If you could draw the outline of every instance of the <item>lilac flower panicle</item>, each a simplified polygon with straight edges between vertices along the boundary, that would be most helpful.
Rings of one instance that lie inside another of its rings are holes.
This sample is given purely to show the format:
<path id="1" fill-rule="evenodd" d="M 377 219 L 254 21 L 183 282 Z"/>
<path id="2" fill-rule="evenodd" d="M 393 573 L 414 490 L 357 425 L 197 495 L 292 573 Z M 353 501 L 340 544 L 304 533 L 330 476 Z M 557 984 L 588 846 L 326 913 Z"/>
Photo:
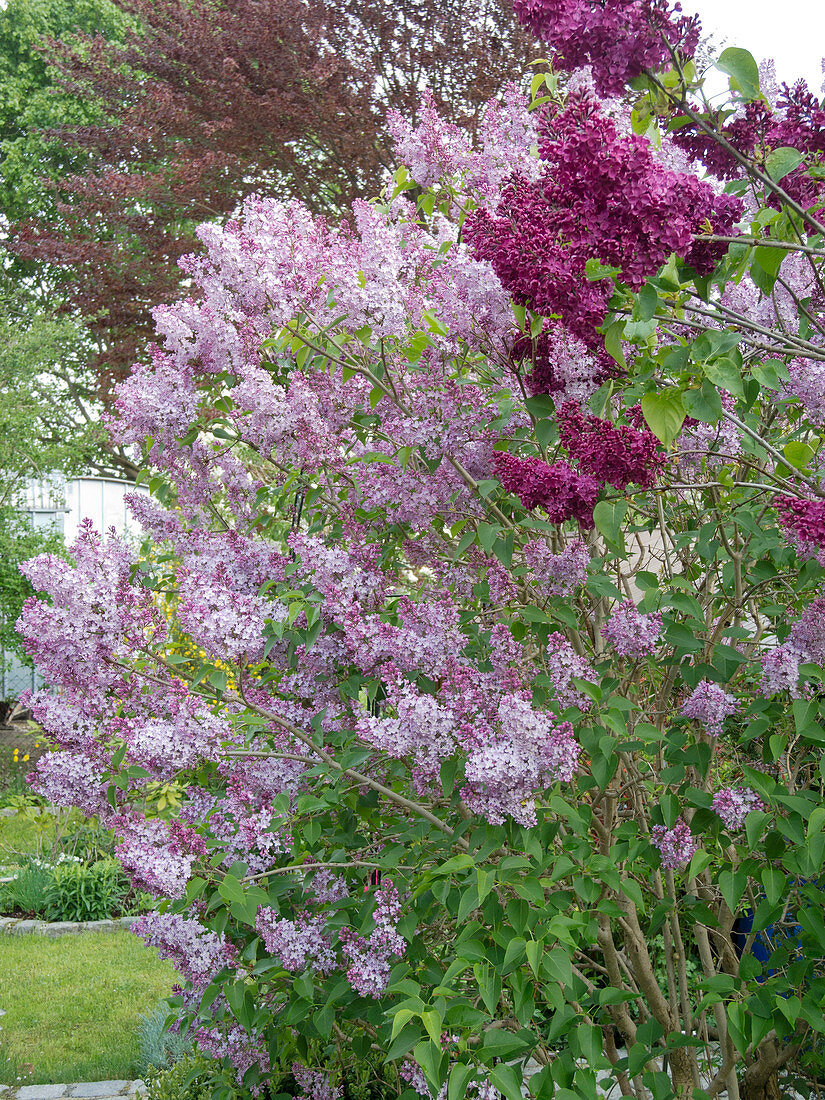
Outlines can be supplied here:
<path id="1" fill-rule="evenodd" d="M 323 868 L 314 874 L 310 886 L 313 895 L 313 903 L 319 905 L 330 904 L 343 899 L 349 896 L 349 891 L 345 879 L 330 869 Z"/>
<path id="2" fill-rule="evenodd" d="M 569 401 L 580 403 L 588 401 L 611 372 L 611 368 L 597 357 L 582 340 L 561 326 L 555 325 L 544 330 L 536 339 L 525 336 L 518 337 L 513 344 L 510 354 L 513 363 L 518 366 L 520 372 L 531 364 L 526 383 L 531 395 L 552 394 L 557 404 Z"/>
<path id="3" fill-rule="evenodd" d="M 807 359 L 794 359 L 788 365 L 789 379 L 785 386 L 785 392 L 799 401 L 810 419 L 819 426 L 825 425 L 825 362 Z"/>
<path id="4" fill-rule="evenodd" d="M 544 540 L 534 539 L 527 542 L 524 547 L 524 557 L 532 572 L 537 586 L 545 596 L 570 596 L 586 579 L 586 572 L 590 559 L 590 553 L 582 539 L 575 539 L 559 553 L 552 553 Z"/>
<path id="5" fill-rule="evenodd" d="M 461 795 L 468 806 L 494 824 L 500 824 L 509 816 L 527 828 L 536 823 L 536 793 L 558 782 L 570 782 L 577 770 L 580 751 L 570 722 L 559 722 L 553 715 L 533 709 L 529 697 L 525 694 L 509 694 L 499 702 L 497 727 L 476 736 L 476 744 L 470 747 L 465 765 L 466 785 Z"/>
<path id="6" fill-rule="evenodd" d="M 422 1070 L 416 1062 L 405 1060 L 399 1064 L 399 1074 L 404 1081 L 408 1084 L 411 1089 L 426 1100 L 431 1100 L 431 1094 Z"/>
<path id="7" fill-rule="evenodd" d="M 577 473 L 565 461 L 548 464 L 535 457 L 522 458 L 505 452 L 496 451 L 493 455 L 494 471 L 507 491 L 519 497 L 524 507 L 529 510 L 540 507 L 546 511 L 551 522 L 563 523 L 570 519 L 576 519 L 581 527 L 588 530 L 593 528 L 593 512 L 601 487 L 595 478 Z"/>
<path id="8" fill-rule="evenodd" d="M 222 968 L 234 965 L 238 958 L 238 951 L 225 936 L 205 928 L 198 920 L 169 912 L 161 914 L 153 911 L 141 916 L 132 927 L 132 931 L 143 938 L 147 944 L 157 949 L 161 958 L 170 959 L 192 989 L 185 994 L 188 1003 L 196 1004 L 213 978 Z"/>
<path id="9" fill-rule="evenodd" d="M 299 1090 L 298 1097 L 302 1100 L 341 1100 L 343 1093 L 340 1087 L 332 1085 L 329 1075 L 323 1071 L 310 1069 L 294 1062 L 292 1066 L 292 1073 Z"/>
<path id="10" fill-rule="evenodd" d="M 110 823 L 120 837 L 115 849 L 116 854 L 136 885 L 159 897 L 182 898 L 198 857 L 206 854 L 203 838 L 179 822 L 168 822 L 160 818 L 146 819 L 141 813 L 129 812 L 111 818 Z"/>
<path id="11" fill-rule="evenodd" d="M 339 937 L 343 953 L 350 963 L 345 975 L 353 988 L 360 996 L 376 998 L 382 994 L 388 983 L 391 970 L 391 958 L 402 958 L 406 951 L 406 943 L 396 930 L 401 916 L 400 897 L 392 881 L 386 880 L 375 892 L 374 929 L 366 939 L 347 927 L 340 930 Z"/>
<path id="12" fill-rule="evenodd" d="M 515 7 L 517 17 L 556 52 L 556 63 L 561 69 L 574 70 L 585 65 L 592 66 L 593 78 L 601 94 L 610 95 L 624 91 L 624 84 L 648 69 L 656 69 L 670 62 L 670 49 L 679 50 L 684 58 L 692 56 L 698 44 L 700 28 L 698 17 L 680 16 L 678 3 L 673 11 L 664 0 L 581 0 L 516 0 Z"/>
<path id="13" fill-rule="evenodd" d="M 743 210 L 741 199 L 719 192 L 693 174 L 669 171 L 657 159 L 647 138 L 621 131 L 590 93 L 581 90 L 569 95 L 565 109 L 546 114 L 539 147 L 542 171 L 537 180 L 516 177 L 504 190 L 495 213 L 481 207 L 469 213 L 462 232 L 477 259 L 488 260 L 514 301 L 546 316 L 553 315 L 600 360 L 609 359 L 598 331 L 608 307 L 610 282 L 587 280 L 585 263 L 594 256 L 620 268 L 622 281 L 636 291 L 675 252 L 703 274 L 710 273 L 723 253 L 718 245 L 694 239 L 709 222 L 717 234 L 730 235 Z M 656 449 L 628 435 L 631 472 L 648 469 Z M 572 2 L 581 21 L 579 32 L 585 35 L 588 21 L 604 10 L 602 4 Z"/>
<path id="14" fill-rule="evenodd" d="M 588 711 L 592 706 L 593 700 L 578 689 L 573 682 L 574 678 L 596 683 L 598 675 L 584 656 L 577 654 L 568 640 L 560 632 L 554 632 L 549 635 L 545 652 L 545 661 L 551 694 L 562 709 L 571 706 L 576 706 L 583 711 Z"/>
<path id="15" fill-rule="evenodd" d="M 662 613 L 641 614 L 632 601 L 626 601 L 614 609 L 613 613 L 604 626 L 602 631 L 605 638 L 612 643 L 618 654 L 639 658 L 652 655 L 655 651 L 662 628 Z"/>
<path id="16" fill-rule="evenodd" d="M 717 735 L 722 732 L 724 719 L 740 710 L 740 703 L 736 698 L 728 693 L 719 685 L 702 679 L 683 705 L 680 713 L 686 717 L 700 721 L 704 724 L 709 734 Z"/>
<path id="17" fill-rule="evenodd" d="M 820 596 L 811 602 L 791 629 L 789 639 L 790 644 L 799 652 L 804 662 L 825 665 L 825 597 Z"/>
<path id="18" fill-rule="evenodd" d="M 280 918 L 276 911 L 268 907 L 260 906 L 257 913 L 255 927 L 262 937 L 266 950 L 274 955 L 279 956 L 285 969 L 294 972 L 302 972 L 309 968 L 323 974 L 331 972 L 337 968 L 337 959 L 331 943 L 324 932 L 325 920 L 324 916 L 308 917 L 302 913 L 296 922 Z"/>
<path id="19" fill-rule="evenodd" d="M 761 686 L 763 695 L 768 696 L 787 690 L 794 699 L 799 696 L 799 683 L 800 667 L 804 657 L 794 645 L 786 642 L 763 655 L 761 659 Z"/>
<path id="20" fill-rule="evenodd" d="M 30 774 L 29 780 L 34 790 L 47 799 L 49 803 L 60 806 L 76 806 L 89 816 L 104 815 L 108 812 L 107 788 L 91 761 L 75 752 L 49 752 L 37 761 L 34 772 Z"/>
<path id="21" fill-rule="evenodd" d="M 190 1033 L 197 1043 L 200 1050 L 217 1060 L 226 1059 L 235 1071 L 235 1079 L 241 1087 L 244 1082 L 244 1076 L 253 1065 L 257 1065 L 264 1077 L 271 1072 L 271 1066 L 267 1042 L 260 1034 L 251 1034 L 239 1024 L 233 1022 L 228 1026 L 224 1025 L 219 1029 L 212 1027 L 198 1027 Z M 254 1086 L 250 1091 L 254 1092 Z"/>
<path id="22" fill-rule="evenodd" d="M 803 499 L 786 496 L 777 496 L 774 502 L 774 506 L 779 514 L 781 522 L 791 543 L 801 547 L 805 556 L 810 556 L 810 547 L 825 548 L 825 501 L 808 499 Z"/>
<path id="23" fill-rule="evenodd" d="M 799 669 L 804 662 L 825 666 L 825 597 L 821 596 L 812 601 L 792 626 L 789 637 L 785 641 L 762 656 L 762 690 L 764 695 L 771 695 L 781 691 L 788 691 L 795 699 L 799 694 Z"/>
<path id="24" fill-rule="evenodd" d="M 722 820 L 728 830 L 732 832 L 741 828 L 748 813 L 754 810 L 765 810 L 765 805 L 755 792 L 749 788 L 740 786 L 720 789 L 714 796 L 712 803 L 712 808 Z"/>
<path id="25" fill-rule="evenodd" d="M 624 489 L 633 482 L 646 489 L 651 488 L 666 458 L 660 444 L 648 427 L 640 429 L 626 425 L 615 425 L 609 421 L 584 413 L 576 402 L 571 401 L 562 405 L 558 412 L 559 440 L 584 473 L 603 483 L 610 484 L 619 489 Z"/>
<path id="26" fill-rule="evenodd" d="M 663 868 L 682 869 L 688 865 L 699 845 L 692 837 L 689 826 L 680 817 L 669 831 L 665 826 L 655 826 L 651 832 L 651 842 L 659 849 Z"/>

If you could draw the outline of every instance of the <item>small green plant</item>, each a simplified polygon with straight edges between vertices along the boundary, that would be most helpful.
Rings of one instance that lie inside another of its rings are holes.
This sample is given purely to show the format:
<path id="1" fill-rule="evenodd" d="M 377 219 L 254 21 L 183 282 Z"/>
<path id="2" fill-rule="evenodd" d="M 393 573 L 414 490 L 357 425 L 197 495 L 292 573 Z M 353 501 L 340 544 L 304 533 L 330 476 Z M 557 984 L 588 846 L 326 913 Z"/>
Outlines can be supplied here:
<path id="1" fill-rule="evenodd" d="M 0 912 L 6 913 L 15 912 L 38 915 L 45 911 L 47 891 L 51 880 L 51 868 L 35 858 L 20 866 L 12 879 L 8 882 L 0 884 Z"/>
<path id="2" fill-rule="evenodd" d="M 60 845 L 61 849 L 65 854 L 78 857 L 84 862 L 89 864 L 113 856 L 114 846 L 114 836 L 113 832 L 101 826 L 95 818 L 83 821 L 71 832 L 66 834 L 61 840 Z"/>
<path id="3" fill-rule="evenodd" d="M 87 865 L 70 859 L 54 865 L 46 891 L 46 918 L 51 921 L 90 921 L 106 919 L 122 908 L 124 900 L 129 890 L 129 885 L 122 868 L 116 860 L 106 858 Z"/>
<path id="4" fill-rule="evenodd" d="M 13 758 L 10 764 L 0 776 L 2 787 L 0 791 L 0 807 L 41 806 L 45 803 L 45 799 L 41 796 L 34 794 L 26 780 L 26 772 L 31 769 L 27 766 L 25 770 Z"/>
<path id="5" fill-rule="evenodd" d="M 170 1067 L 148 1073 L 145 1078 L 147 1089 L 146 1100 L 211 1100 L 214 1077 L 216 1067 L 214 1062 L 197 1053 L 190 1053 Z M 227 1100 L 234 1100 L 240 1094 L 235 1090 L 230 1089 Z"/>
<path id="6" fill-rule="evenodd" d="M 136 916 L 150 911 L 157 907 L 157 899 L 152 895 L 144 891 L 137 891 L 124 903 L 122 916 Z"/>
<path id="7" fill-rule="evenodd" d="M 193 1044 L 191 1039 L 167 1028 L 171 1009 L 165 1001 L 140 1017 L 139 1035 L 140 1051 L 138 1067 L 141 1077 L 145 1077 L 152 1070 L 162 1069 L 173 1066 L 183 1058 L 192 1054 Z"/>

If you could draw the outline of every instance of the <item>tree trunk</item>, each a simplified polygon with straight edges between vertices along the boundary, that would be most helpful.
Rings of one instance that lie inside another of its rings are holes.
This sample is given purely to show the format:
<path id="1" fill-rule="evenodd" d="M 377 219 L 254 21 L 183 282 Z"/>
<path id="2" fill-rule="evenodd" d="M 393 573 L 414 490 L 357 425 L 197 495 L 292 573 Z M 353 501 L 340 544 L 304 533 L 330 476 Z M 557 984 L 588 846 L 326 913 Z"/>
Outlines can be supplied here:
<path id="1" fill-rule="evenodd" d="M 740 1088 L 740 1100 L 781 1100 L 781 1094 L 779 1088 L 777 1071 L 773 1070 L 763 1079 L 755 1077 L 749 1080 L 747 1074 Z"/>
<path id="2" fill-rule="evenodd" d="M 776 1044 L 771 1040 L 758 1047 L 756 1061 L 747 1068 L 740 1089 L 740 1100 L 781 1100 L 781 1096 L 778 1082 L 778 1067 L 779 1063 Z"/>
<path id="3" fill-rule="evenodd" d="M 677 1048 L 669 1052 L 671 1080 L 674 1090 L 679 1100 L 690 1100 L 694 1086 L 694 1080 L 690 1055 L 685 1048 Z"/>

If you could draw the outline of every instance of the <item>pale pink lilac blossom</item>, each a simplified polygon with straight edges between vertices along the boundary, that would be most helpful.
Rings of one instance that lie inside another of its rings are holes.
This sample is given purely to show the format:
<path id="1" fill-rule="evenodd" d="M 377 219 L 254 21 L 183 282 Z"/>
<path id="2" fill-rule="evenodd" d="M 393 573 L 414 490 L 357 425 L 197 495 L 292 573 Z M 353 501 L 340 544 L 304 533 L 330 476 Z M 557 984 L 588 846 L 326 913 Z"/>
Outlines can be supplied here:
<path id="1" fill-rule="evenodd" d="M 441 118 L 431 92 L 425 91 L 419 113 L 419 124 L 414 129 L 397 110 L 388 111 L 387 121 L 397 158 L 406 165 L 412 178 L 422 187 L 445 183 L 477 203 L 495 208 L 502 186 L 513 174 L 535 179 L 540 169 L 539 161 L 532 151 L 538 140 L 537 115 L 528 111 L 528 101 L 515 85 L 508 84 L 500 99 L 488 102 L 479 129 L 479 148 L 473 149 L 465 131 Z"/>

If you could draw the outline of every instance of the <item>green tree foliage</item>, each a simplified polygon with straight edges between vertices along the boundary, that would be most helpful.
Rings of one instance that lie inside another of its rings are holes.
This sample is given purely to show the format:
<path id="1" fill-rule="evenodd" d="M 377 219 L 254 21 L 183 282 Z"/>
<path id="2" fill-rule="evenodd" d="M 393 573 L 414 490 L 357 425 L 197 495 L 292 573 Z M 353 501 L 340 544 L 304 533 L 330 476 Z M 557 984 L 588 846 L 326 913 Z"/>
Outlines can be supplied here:
<path id="1" fill-rule="evenodd" d="M 14 626 L 26 600 L 35 593 L 32 586 L 19 570 L 19 565 L 33 556 L 45 552 L 58 553 L 63 550 L 63 537 L 54 530 L 36 530 L 28 518 L 11 505 L 1 504 L 0 509 L 0 650 L 6 654 L 13 653 L 26 665 L 31 666 L 32 662 L 23 648 Z"/>
<path id="2" fill-rule="evenodd" d="M 80 150 L 52 137 L 49 131 L 62 126 L 92 124 L 101 114 L 93 101 L 65 94 L 55 95 L 55 72 L 44 51 L 45 39 L 72 39 L 76 33 L 97 34 L 109 39 L 120 40 L 131 21 L 109 0 L 10 0 L 0 15 L 0 213 L 9 222 L 36 212 L 48 213 L 56 198 L 48 183 L 82 168 L 86 160 Z"/>

